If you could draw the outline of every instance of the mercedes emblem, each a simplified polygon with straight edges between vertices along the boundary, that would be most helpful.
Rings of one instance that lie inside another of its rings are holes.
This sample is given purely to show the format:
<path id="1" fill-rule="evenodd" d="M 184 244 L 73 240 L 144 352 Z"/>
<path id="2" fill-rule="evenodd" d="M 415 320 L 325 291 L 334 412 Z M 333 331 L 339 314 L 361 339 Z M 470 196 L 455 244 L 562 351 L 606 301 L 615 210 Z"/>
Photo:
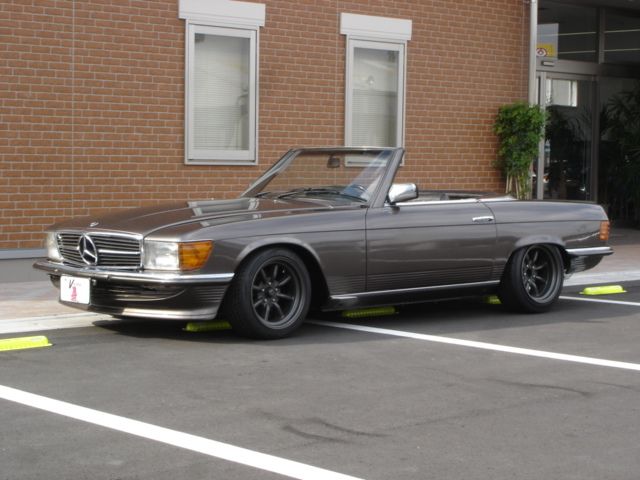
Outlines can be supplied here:
<path id="1" fill-rule="evenodd" d="M 89 235 L 84 234 L 80 238 L 78 242 L 78 250 L 80 255 L 83 260 L 87 265 L 94 266 L 98 264 L 98 250 L 94 242 Z"/>

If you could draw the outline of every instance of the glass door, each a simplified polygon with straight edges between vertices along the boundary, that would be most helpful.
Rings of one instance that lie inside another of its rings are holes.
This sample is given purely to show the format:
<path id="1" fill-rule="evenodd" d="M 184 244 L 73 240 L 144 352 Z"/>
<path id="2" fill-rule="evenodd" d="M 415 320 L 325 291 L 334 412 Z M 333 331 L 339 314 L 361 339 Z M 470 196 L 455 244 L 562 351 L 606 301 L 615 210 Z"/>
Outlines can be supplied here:
<path id="1" fill-rule="evenodd" d="M 541 72 L 538 78 L 538 94 L 539 102 L 547 110 L 547 118 L 544 141 L 541 146 L 534 184 L 537 198 L 580 200 L 595 200 L 593 167 L 596 163 L 596 153 L 594 135 L 597 118 L 595 107 L 595 82 L 592 77 Z"/>

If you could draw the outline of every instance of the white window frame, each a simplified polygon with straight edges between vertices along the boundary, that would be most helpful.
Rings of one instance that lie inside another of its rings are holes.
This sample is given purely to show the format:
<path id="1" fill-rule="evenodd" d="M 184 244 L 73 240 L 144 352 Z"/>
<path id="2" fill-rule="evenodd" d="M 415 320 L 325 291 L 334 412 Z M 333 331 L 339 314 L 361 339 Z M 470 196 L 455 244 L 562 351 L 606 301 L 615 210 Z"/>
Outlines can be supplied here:
<path id="1" fill-rule="evenodd" d="M 346 46 L 345 89 L 345 145 L 354 146 L 352 141 L 353 101 L 353 84 L 354 48 L 364 48 L 397 51 L 399 55 L 397 125 L 396 144 L 390 147 L 403 147 L 405 138 L 406 87 L 407 53 L 407 42 L 411 40 L 412 32 L 412 20 L 347 13 L 341 13 L 340 33 L 347 36 Z"/>
<path id="2" fill-rule="evenodd" d="M 398 53 L 398 77 L 397 108 L 396 145 L 366 145 L 374 147 L 400 147 L 404 146 L 405 117 L 405 86 L 406 69 L 405 52 L 406 46 L 404 42 L 399 43 L 360 39 L 351 37 L 347 38 L 345 110 L 345 145 L 350 146 L 362 146 L 353 144 L 352 134 L 353 110 L 353 75 L 355 51 L 356 48 L 372 49 L 386 51 L 394 51 Z"/>
<path id="3" fill-rule="evenodd" d="M 185 163 L 192 165 L 255 165 L 257 161 L 257 127 L 258 73 L 257 54 L 258 44 L 258 29 L 254 29 L 213 26 L 187 22 L 186 61 L 185 114 Z M 197 33 L 204 34 L 244 38 L 250 39 L 249 106 L 249 148 L 245 150 L 230 150 L 196 149 L 194 145 L 194 97 L 193 93 L 194 77 L 195 37 Z"/>

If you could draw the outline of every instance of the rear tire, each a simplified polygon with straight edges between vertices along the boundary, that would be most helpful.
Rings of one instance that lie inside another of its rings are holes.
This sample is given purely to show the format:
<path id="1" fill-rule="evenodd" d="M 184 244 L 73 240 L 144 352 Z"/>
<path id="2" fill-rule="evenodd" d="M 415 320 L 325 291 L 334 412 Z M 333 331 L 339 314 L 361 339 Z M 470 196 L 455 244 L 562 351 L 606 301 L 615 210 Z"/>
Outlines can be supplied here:
<path id="1" fill-rule="evenodd" d="M 226 316 L 234 331 L 241 335 L 253 338 L 266 339 L 282 338 L 291 334 L 302 324 L 308 312 L 311 298 L 311 282 L 304 262 L 294 253 L 286 249 L 278 248 L 265 250 L 249 258 L 239 269 L 225 299 L 225 310 Z"/>
<path id="2" fill-rule="evenodd" d="M 547 312 L 556 301 L 561 292 L 564 276 L 563 262 L 558 248 L 551 245 L 540 244 L 522 248 L 513 253 L 504 272 L 499 289 L 499 297 L 502 303 L 513 310 L 532 313 Z"/>

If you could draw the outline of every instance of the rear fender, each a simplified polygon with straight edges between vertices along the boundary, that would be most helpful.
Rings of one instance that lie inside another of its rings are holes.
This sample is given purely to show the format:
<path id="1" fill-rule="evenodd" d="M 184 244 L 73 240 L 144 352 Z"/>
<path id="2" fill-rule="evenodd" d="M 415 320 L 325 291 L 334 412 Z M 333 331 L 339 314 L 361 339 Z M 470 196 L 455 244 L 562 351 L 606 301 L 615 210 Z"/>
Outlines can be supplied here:
<path id="1" fill-rule="evenodd" d="M 520 249 L 534 245 L 538 245 L 543 244 L 556 246 L 561 254 L 565 271 L 567 271 L 571 263 L 570 257 L 566 251 L 566 247 L 564 242 L 560 237 L 551 235 L 531 235 L 520 239 L 515 243 L 512 250 L 509 255 L 510 259 L 514 252 Z"/>

